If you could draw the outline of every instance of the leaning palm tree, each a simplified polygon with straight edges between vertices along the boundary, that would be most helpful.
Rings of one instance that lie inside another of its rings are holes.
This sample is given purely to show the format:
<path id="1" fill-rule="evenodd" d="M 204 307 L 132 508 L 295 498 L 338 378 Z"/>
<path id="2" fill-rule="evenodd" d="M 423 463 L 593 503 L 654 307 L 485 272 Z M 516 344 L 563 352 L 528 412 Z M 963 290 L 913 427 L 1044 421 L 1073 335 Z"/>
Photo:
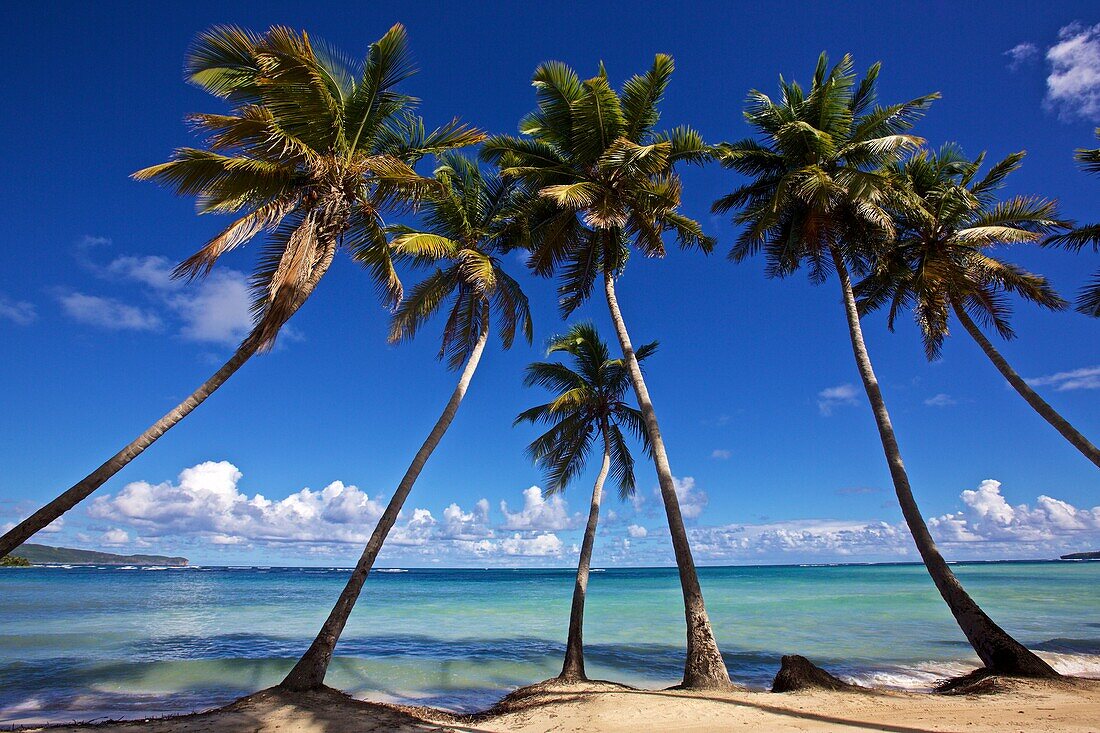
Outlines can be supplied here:
<path id="1" fill-rule="evenodd" d="M 504 271 L 500 256 L 514 248 L 524 235 L 523 223 L 514 217 L 517 194 L 514 184 L 483 175 L 476 163 L 456 154 L 444 154 L 435 175 L 440 190 L 424 202 L 424 230 L 397 225 L 389 228 L 396 257 L 418 266 L 440 261 L 447 263 L 413 288 L 394 313 L 390 334 L 391 343 L 411 339 L 427 320 L 446 307 L 448 313 L 438 358 L 446 358 L 449 369 L 461 369 L 459 380 L 442 413 L 415 456 L 375 528 L 342 593 L 314 641 L 281 684 L 285 689 L 304 690 L 321 688 L 336 645 L 379 552 L 425 464 L 446 433 L 471 382 L 489 337 L 491 313 L 495 313 L 503 349 L 510 349 L 518 329 L 529 343 L 532 337 L 532 324 L 528 302 L 518 283 Z"/>
<path id="2" fill-rule="evenodd" d="M 602 64 L 596 76 L 583 82 L 569 66 L 553 61 L 539 66 L 533 77 L 538 107 L 520 122 L 520 136 L 495 136 L 486 141 L 482 154 L 502 167 L 502 175 L 520 180 L 526 188 L 532 269 L 541 276 L 561 275 L 559 290 L 562 315 L 567 316 L 589 297 L 597 278 L 602 278 L 606 299 L 652 446 L 652 451 L 681 581 L 687 626 L 687 655 L 683 685 L 689 687 L 728 686 L 729 677 L 708 618 L 657 417 L 616 297 L 615 282 L 624 269 L 632 246 L 651 258 L 665 255 L 664 233 L 673 232 L 681 247 L 711 251 L 713 242 L 695 221 L 679 213 L 682 183 L 674 169 L 677 163 L 707 161 L 708 150 L 698 133 L 686 127 L 656 133 L 660 102 L 674 68 L 671 57 L 660 54 L 646 74 L 633 76 L 618 93 L 611 87 Z"/>
<path id="3" fill-rule="evenodd" d="M 1051 237 L 1045 241 L 1045 245 L 1056 246 L 1079 252 L 1090 244 L 1094 251 L 1100 252 L 1100 224 L 1090 224 L 1076 228 L 1068 232 Z M 1100 270 L 1093 277 L 1092 281 L 1082 289 L 1076 304 L 1079 312 L 1095 317 L 1100 317 Z M 1088 149 L 1083 148 L 1076 151 L 1075 158 L 1086 172 L 1100 174 L 1100 148 Z M 1100 128 L 1096 128 L 1095 133 L 1100 140 Z"/>
<path id="4" fill-rule="evenodd" d="M 1056 676 L 1053 669 L 996 625 L 967 594 L 936 547 L 913 496 L 892 424 L 863 338 L 849 271 L 864 272 L 877 244 L 894 236 L 888 205 L 894 192 L 888 171 L 882 169 L 922 142 L 906 132 L 937 95 L 930 95 L 887 107 L 875 106 L 875 87 L 880 65 L 875 64 L 858 84 L 849 55 L 830 69 L 826 55 L 821 55 L 809 90 L 781 80 L 781 99 L 775 101 L 759 91 L 751 91 L 745 116 L 758 138 L 717 146 L 722 165 L 749 176 L 752 180 L 713 204 L 716 213 L 737 209 L 734 221 L 745 226 L 729 255 L 736 262 L 764 250 L 768 275 L 775 277 L 790 275 L 807 263 L 813 283 L 825 282 L 831 269 L 839 280 L 855 360 L 873 412 L 902 513 L 930 576 L 986 668 L 997 673 L 1042 677 Z"/>
<path id="5" fill-rule="evenodd" d="M 401 291 L 383 236 L 382 214 L 418 197 L 432 181 L 419 177 L 409 165 L 422 155 L 480 141 L 482 134 L 455 122 L 429 133 L 411 112 L 416 100 L 395 90 L 412 72 L 404 27 L 396 25 L 371 47 L 355 75 L 303 32 L 275 26 L 261 36 L 232 26 L 218 26 L 200 35 L 187 56 L 186 71 L 189 82 L 232 104 L 229 114 L 194 114 L 189 121 L 206 137 L 206 148 L 179 148 L 168 162 L 137 171 L 135 179 L 156 181 L 181 195 L 196 196 L 199 213 L 231 213 L 240 217 L 175 269 L 175 277 L 204 278 L 222 255 L 265 233 L 265 241 L 251 280 L 255 325 L 229 360 L 191 395 L 90 474 L 0 537 L 0 557 L 5 555 L 88 496 L 210 396 L 252 356 L 271 347 L 280 329 L 309 297 L 341 246 L 369 269 L 388 302 L 397 302 Z"/>
<path id="6" fill-rule="evenodd" d="M 558 679 L 571 682 L 586 680 L 583 653 L 583 619 L 587 585 L 604 484 L 609 472 L 618 484 L 620 500 L 633 496 L 635 490 L 634 461 L 625 439 L 624 429 L 642 442 L 648 452 L 649 442 L 642 413 L 624 401 L 624 395 L 630 387 L 630 375 L 623 359 L 611 359 L 607 347 L 591 323 L 582 323 L 550 341 L 547 355 L 562 352 L 572 357 L 573 367 L 557 362 L 537 362 L 527 366 L 524 384 L 529 387 L 537 385 L 556 391 L 557 395 L 551 402 L 527 409 L 514 422 L 548 423 L 552 426 L 528 446 L 527 453 L 545 472 L 545 493 L 559 493 L 584 470 L 592 444 L 602 444 L 602 462 L 593 490 L 588 518 L 581 546 L 572 601 L 564 663 Z M 656 342 L 638 347 L 635 356 L 639 363 L 656 350 Z"/>
<path id="7" fill-rule="evenodd" d="M 1052 310 L 1061 310 L 1067 305 L 1045 278 L 996 258 L 992 250 L 1000 245 L 1039 242 L 1044 235 L 1065 227 L 1053 201 L 1019 196 L 997 203 L 995 193 L 1007 176 L 1018 168 L 1025 153 L 1014 153 L 992 167 L 984 177 L 977 179 L 984 155 L 971 162 L 956 146 L 946 146 L 937 153 L 922 152 L 889 167 L 899 191 L 896 204 L 890 206 L 896 236 L 877 257 L 871 274 L 855 288 L 862 314 L 889 303 L 888 326 L 892 331 L 899 311 L 911 305 L 930 361 L 939 357 L 948 329 L 952 312 L 1009 384 L 1049 423 L 1087 458 L 1100 468 L 1100 451 L 1026 383 L 983 333 L 971 315 L 992 326 L 1003 339 L 1015 336 L 1009 323 L 1010 309 L 1004 294 L 1013 292 L 1027 301 Z"/>

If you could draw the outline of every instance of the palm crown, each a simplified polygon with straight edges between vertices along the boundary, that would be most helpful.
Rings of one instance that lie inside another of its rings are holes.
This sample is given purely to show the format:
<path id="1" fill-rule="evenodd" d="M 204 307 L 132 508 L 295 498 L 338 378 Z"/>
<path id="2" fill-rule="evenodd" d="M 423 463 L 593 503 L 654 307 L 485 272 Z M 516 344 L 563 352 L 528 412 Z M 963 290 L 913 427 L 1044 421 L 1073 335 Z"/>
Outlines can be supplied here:
<path id="1" fill-rule="evenodd" d="M 881 169 L 923 141 L 905 133 L 938 94 L 884 107 L 874 105 L 879 64 L 873 65 L 858 84 L 850 55 L 829 69 L 827 55 L 821 54 L 808 93 L 797 83 L 780 80 L 781 97 L 777 102 L 758 90 L 750 92 L 744 117 L 758 137 L 719 145 L 714 149 L 722 165 L 750 177 L 751 181 L 715 202 L 712 208 L 717 214 L 736 209 L 734 222 L 745 226 L 728 256 L 737 262 L 764 249 L 769 276 L 786 276 L 806 263 L 815 282 L 823 280 L 830 269 L 829 257 L 841 254 L 857 271 L 864 265 L 863 246 L 893 232 L 888 206 L 891 188 L 889 176 Z"/>
<path id="2" fill-rule="evenodd" d="M 134 178 L 157 181 L 183 195 L 195 195 L 199 213 L 246 213 L 176 268 L 177 277 L 205 276 L 222 255 L 266 231 L 268 235 L 251 282 L 257 336 L 268 347 L 291 312 L 300 290 L 318 265 L 340 244 L 370 269 L 387 302 L 396 304 L 402 289 L 389 254 L 382 221 L 382 213 L 422 196 L 431 182 L 417 175 L 411 166 L 422 155 L 480 141 L 483 135 L 455 121 L 429 133 L 412 113 L 417 100 L 397 91 L 396 86 L 413 73 L 404 27 L 396 25 L 371 47 L 361 65 L 349 64 L 304 33 L 278 26 L 261 35 L 231 26 L 216 27 L 200 35 L 190 51 L 185 68 L 189 81 L 232 105 L 229 114 L 195 114 L 189 120 L 205 136 L 206 148 L 178 148 L 170 161 L 138 171 Z"/>
<path id="3" fill-rule="evenodd" d="M 551 339 L 547 354 L 562 352 L 571 356 L 572 366 L 557 362 L 535 362 L 527 367 L 524 383 L 528 387 L 538 385 L 558 393 L 553 401 L 525 410 L 514 422 L 550 423 L 551 427 L 528 446 L 527 453 L 546 473 L 546 492 L 560 492 L 582 471 L 593 441 L 603 437 L 610 457 L 610 470 L 619 487 L 620 497 L 624 498 L 634 493 L 635 483 L 633 461 L 623 430 L 633 434 L 649 451 L 649 440 L 641 413 L 623 400 L 632 383 L 624 359 L 611 359 L 607 347 L 591 323 L 576 324 L 565 334 Z M 640 361 L 656 352 L 658 345 L 654 342 L 636 349 L 636 358 Z"/>
<path id="4" fill-rule="evenodd" d="M 532 321 L 528 301 L 518 283 L 502 268 L 501 255 L 513 249 L 524 228 L 516 219 L 517 187 L 512 183 L 484 175 L 475 162 L 453 152 L 441 155 L 441 164 L 433 174 L 440 187 L 423 202 L 422 211 L 425 226 L 422 230 L 406 226 L 391 226 L 393 253 L 419 266 L 442 261 L 447 263 L 414 287 L 396 309 L 391 326 L 390 341 L 410 340 L 425 321 L 451 300 L 439 355 L 447 358 L 450 369 L 459 367 L 468 357 L 493 312 L 497 315 L 503 347 L 510 348 L 518 328 L 529 343 L 532 338 Z"/>
<path id="5" fill-rule="evenodd" d="M 568 315 L 588 297 L 597 276 L 603 272 L 617 273 L 625 264 L 631 243 L 647 256 L 664 256 L 663 233 L 673 232 L 682 246 L 711 250 L 714 241 L 704 235 L 698 223 L 680 213 L 681 183 L 673 168 L 678 161 L 703 162 L 709 154 L 698 132 L 683 126 L 667 132 L 655 132 L 659 105 L 674 67 L 671 57 L 659 54 L 647 74 L 631 77 L 618 93 L 611 87 L 602 64 L 596 77 L 582 81 L 571 68 L 556 61 L 539 66 L 533 77 L 539 107 L 520 122 L 520 136 L 497 136 L 487 139 L 482 155 L 500 165 L 502 175 L 520 180 L 526 188 L 532 270 L 547 277 L 560 270 L 563 277 L 559 290 L 563 315 Z"/>
<path id="6" fill-rule="evenodd" d="M 1044 244 L 1058 246 L 1078 252 L 1090 244 L 1095 251 L 1100 251 L 1100 224 L 1088 224 L 1049 238 Z M 1081 292 L 1076 304 L 1079 312 L 1095 317 L 1100 317 L 1100 272 L 1097 272 Z M 1100 148 L 1088 149 L 1081 148 L 1076 151 L 1075 158 L 1084 170 L 1089 173 L 1100 174 Z M 1095 130 L 1096 138 L 1100 139 L 1100 127 Z"/>
<path id="7" fill-rule="evenodd" d="M 896 236 L 877 259 L 872 272 L 856 289 L 863 313 L 889 303 L 888 323 L 892 330 L 899 310 L 911 305 L 922 334 L 928 359 L 938 358 L 947 329 L 951 308 L 962 308 L 993 326 L 1003 338 L 1011 338 L 1010 307 L 1004 295 L 1009 292 L 1049 309 L 1064 309 L 1065 304 L 1045 278 L 996 258 L 990 250 L 1005 244 L 1037 242 L 1066 223 L 1059 220 L 1055 202 L 1021 195 L 997 203 L 995 195 L 1007 176 L 1018 168 L 1025 153 L 1014 153 L 992 166 L 982 178 L 977 178 L 985 155 L 969 161 L 956 146 L 946 145 L 937 153 L 924 151 L 890 167 L 889 172 L 901 193 L 890 208 Z"/>

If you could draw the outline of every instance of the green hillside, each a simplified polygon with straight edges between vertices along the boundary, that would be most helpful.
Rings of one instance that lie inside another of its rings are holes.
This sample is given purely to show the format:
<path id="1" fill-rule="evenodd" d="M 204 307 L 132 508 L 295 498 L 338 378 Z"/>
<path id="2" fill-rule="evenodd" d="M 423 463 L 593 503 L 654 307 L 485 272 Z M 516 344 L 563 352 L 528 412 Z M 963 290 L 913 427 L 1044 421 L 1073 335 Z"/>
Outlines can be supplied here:
<path id="1" fill-rule="evenodd" d="M 11 555 L 25 558 L 33 564 L 136 565 L 185 566 L 189 563 L 186 558 L 154 555 L 123 555 L 70 548 L 56 547 L 28 543 L 20 546 L 13 551 Z"/>

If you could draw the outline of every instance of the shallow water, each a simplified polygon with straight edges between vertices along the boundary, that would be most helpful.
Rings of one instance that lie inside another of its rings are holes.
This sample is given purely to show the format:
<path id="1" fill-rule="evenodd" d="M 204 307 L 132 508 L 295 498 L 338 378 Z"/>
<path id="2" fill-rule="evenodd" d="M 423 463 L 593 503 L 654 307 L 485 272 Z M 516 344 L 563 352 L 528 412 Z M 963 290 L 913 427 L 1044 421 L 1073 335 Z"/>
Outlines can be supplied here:
<path id="1" fill-rule="evenodd" d="M 344 584 L 349 571 L 332 568 L 69 568 L 0 570 L 0 723 L 122 717 L 189 711 L 214 705 L 278 682 L 308 644 Z M 327 682 L 365 699 L 419 703 L 466 711 L 485 707 L 513 688 L 549 677 L 559 672 L 573 580 L 570 570 L 415 570 L 373 573 L 339 646 Z M 920 689 L 940 678 L 973 668 L 978 663 L 920 565 L 700 568 L 700 575 L 715 631 L 734 680 L 763 689 L 777 671 L 781 654 L 799 653 L 849 680 Z M 1001 625 L 1064 672 L 1100 676 L 1100 563 L 962 563 L 953 567 L 971 593 Z M 588 674 L 648 687 L 677 683 L 683 662 L 683 616 L 675 569 L 610 569 L 591 575 L 585 631 Z"/>

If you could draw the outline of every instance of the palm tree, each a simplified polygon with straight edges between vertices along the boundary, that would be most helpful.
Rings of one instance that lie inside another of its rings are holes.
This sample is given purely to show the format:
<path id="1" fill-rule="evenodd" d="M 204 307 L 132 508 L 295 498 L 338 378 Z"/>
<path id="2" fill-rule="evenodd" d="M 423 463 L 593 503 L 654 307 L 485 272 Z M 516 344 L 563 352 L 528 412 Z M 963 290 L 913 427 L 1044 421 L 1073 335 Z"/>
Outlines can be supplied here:
<path id="1" fill-rule="evenodd" d="M 623 359 L 610 359 L 607 346 L 591 323 L 580 323 L 551 340 L 547 354 L 563 352 L 572 357 L 573 367 L 558 362 L 537 362 L 527 366 L 524 384 L 529 387 L 539 385 L 558 393 L 553 401 L 525 410 L 514 422 L 548 423 L 552 426 L 528 446 L 527 453 L 545 472 L 545 493 L 561 493 L 584 469 L 590 449 L 595 441 L 602 443 L 602 463 L 593 490 L 588 518 L 580 552 L 571 609 L 564 663 L 559 679 L 567 681 L 587 680 L 584 667 L 582 634 L 585 598 L 604 482 L 610 473 L 618 484 L 620 500 L 629 498 L 635 491 L 634 462 L 624 436 L 624 428 L 640 440 L 648 452 L 649 444 L 642 412 L 624 402 L 625 391 L 630 387 L 630 376 Z M 635 355 L 639 362 L 654 352 L 657 346 L 655 342 L 638 348 Z"/>
<path id="2" fill-rule="evenodd" d="M 659 54 L 647 74 L 631 77 L 618 93 L 610 85 L 602 64 L 596 76 L 583 82 L 571 68 L 557 61 L 540 65 L 533 76 L 538 108 L 520 121 L 520 136 L 495 136 L 486 141 L 482 154 L 502 167 L 502 174 L 519 180 L 526 186 L 532 269 L 541 276 L 561 275 L 559 290 L 562 315 L 567 316 L 589 297 L 597 278 L 602 276 L 606 299 L 649 437 L 682 585 L 687 626 L 687 654 L 683 684 L 687 687 L 728 686 L 729 678 L 709 622 L 657 417 L 616 297 L 615 282 L 622 273 L 632 246 L 648 257 L 664 256 L 663 234 L 673 232 L 681 247 L 711 251 L 714 241 L 704 235 L 699 224 L 679 212 L 682 184 L 674 169 L 677 163 L 707 161 L 709 152 L 698 133 L 683 126 L 661 134 L 653 130 L 659 118 L 658 106 L 674 68 L 672 57 Z"/>
<path id="3" fill-rule="evenodd" d="M 971 162 L 954 146 L 946 146 L 937 153 L 922 152 L 889 167 L 900 192 L 897 203 L 889 208 L 894 220 L 895 238 L 878 257 L 872 274 L 855 288 L 862 314 L 890 302 L 888 325 L 892 331 L 899 311 L 910 305 L 922 333 L 927 358 L 938 359 L 952 311 L 1011 386 L 1049 423 L 1087 458 L 1100 468 L 1100 451 L 1047 403 L 1012 368 L 976 324 L 971 315 L 992 326 L 1006 340 L 1015 335 L 1008 321 L 1011 312 L 1003 293 L 1014 293 L 1027 301 L 1052 310 L 1062 310 L 1066 303 L 1043 277 L 996 258 L 991 250 L 999 245 L 1038 242 L 1047 234 L 1066 225 L 1058 217 L 1055 202 L 1020 196 L 996 203 L 994 194 L 1009 174 L 1018 168 L 1025 153 L 1014 153 L 995 165 L 979 181 L 977 177 L 984 155 Z"/>
<path id="4" fill-rule="evenodd" d="M 717 147 L 722 164 L 750 177 L 751 181 L 714 203 L 716 213 L 737 209 L 734 221 L 745 226 L 729 256 L 738 262 L 764 249 L 768 275 L 775 277 L 788 276 L 807 263 L 813 283 L 825 282 L 831 269 L 840 282 L 852 349 L 873 412 L 902 513 L 932 579 L 970 643 L 989 671 L 1046 678 L 1057 673 L 995 624 L 967 594 L 936 547 L 913 496 L 894 431 L 863 337 L 849 270 L 864 272 L 877 244 L 894 234 L 888 205 L 893 192 L 889 172 L 881 168 L 897 161 L 904 151 L 917 147 L 922 141 L 906 132 L 937 95 L 930 95 L 884 107 L 875 105 L 875 87 L 880 65 L 875 64 L 858 84 L 849 55 L 830 69 L 826 55 L 821 55 L 808 93 L 796 83 L 781 82 L 781 100 L 775 101 L 757 90 L 750 93 L 745 117 L 759 137 Z"/>
<path id="5" fill-rule="evenodd" d="M 199 213 L 232 213 L 240 217 L 175 269 L 174 276 L 188 279 L 206 277 L 221 256 L 265 232 L 267 236 L 251 281 L 255 325 L 229 360 L 188 397 L 86 477 L 0 537 L 0 558 L 91 494 L 205 400 L 256 353 L 270 349 L 281 328 L 309 297 L 341 246 L 369 269 L 388 303 L 396 303 L 402 291 L 386 246 L 381 215 L 421 195 L 431 180 L 419 177 L 410 166 L 422 155 L 478 142 L 482 134 L 455 121 L 430 133 L 411 113 L 416 100 L 396 91 L 396 86 L 413 73 L 404 28 L 397 24 L 370 48 L 355 77 L 325 46 L 313 43 L 306 33 L 276 26 L 261 36 L 233 26 L 217 26 L 198 36 L 186 60 L 188 81 L 233 105 L 229 114 L 195 114 L 188 119 L 206 138 L 206 147 L 177 149 L 170 161 L 138 171 L 133 178 L 164 184 L 179 195 L 196 196 Z"/>
<path id="6" fill-rule="evenodd" d="M 1079 252 L 1090 244 L 1094 251 L 1100 252 L 1100 224 L 1091 224 L 1082 226 L 1065 233 L 1051 237 L 1045 241 L 1044 245 L 1057 246 Z M 1077 311 L 1093 317 L 1100 317 L 1100 270 L 1093 277 L 1092 282 L 1083 288 L 1077 301 Z M 1086 172 L 1100 174 L 1100 148 L 1090 149 L 1081 148 L 1076 151 L 1075 158 Z M 1100 140 L 1100 128 L 1096 128 L 1095 135 Z"/>
<path id="7" fill-rule="evenodd" d="M 373 532 L 342 593 L 314 641 L 281 684 L 286 689 L 305 690 L 321 688 L 336 645 L 379 552 L 425 464 L 451 424 L 480 361 L 489 336 L 491 312 L 496 314 L 503 349 L 511 348 L 518 328 L 529 343 L 533 333 L 528 301 L 517 282 L 504 271 L 499 256 L 513 249 L 524 228 L 513 216 L 517 196 L 515 185 L 482 174 L 476 163 L 456 154 L 444 154 L 435 175 L 440 190 L 426 200 L 423 213 L 426 226 L 422 231 L 405 226 L 389 227 L 396 257 L 418 266 L 441 260 L 447 263 L 413 288 L 394 313 L 390 334 L 391 343 L 411 339 L 426 321 L 446 306 L 447 312 L 439 358 L 446 358 L 449 369 L 462 367 L 457 384 L 440 417 L 414 457 Z"/>

